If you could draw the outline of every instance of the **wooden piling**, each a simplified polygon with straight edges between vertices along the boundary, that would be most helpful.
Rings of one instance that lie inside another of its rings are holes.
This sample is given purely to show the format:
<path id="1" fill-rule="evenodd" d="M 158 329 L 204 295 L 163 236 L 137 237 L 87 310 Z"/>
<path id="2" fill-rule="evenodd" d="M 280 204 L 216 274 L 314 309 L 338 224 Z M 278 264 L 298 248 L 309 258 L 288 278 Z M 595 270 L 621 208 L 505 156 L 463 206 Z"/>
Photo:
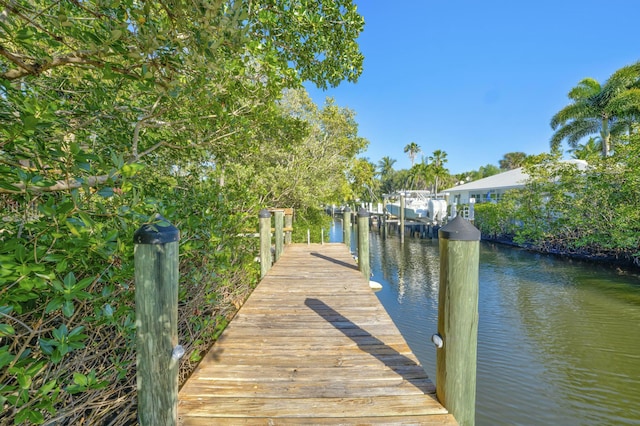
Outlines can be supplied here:
<path id="1" fill-rule="evenodd" d="M 178 292 L 179 270 L 178 264 L 179 232 L 175 227 L 160 215 L 156 215 L 152 222 L 144 225 L 134 233 L 135 297 L 136 331 L 136 369 L 138 412 L 138 421 L 141 426 L 170 425 L 177 425 L 178 381 L 179 360 L 184 352 L 178 344 L 177 320 L 178 316 Z"/>
<path id="2" fill-rule="evenodd" d="M 285 223 L 284 225 L 286 230 L 285 233 L 285 244 L 288 245 L 292 243 L 292 233 L 291 229 L 293 228 L 293 214 L 294 213 L 285 211 L 284 221 Z"/>
<path id="3" fill-rule="evenodd" d="M 349 251 L 351 251 L 351 210 L 349 207 L 345 207 L 343 214 L 343 239 L 344 243 Z"/>
<path id="4" fill-rule="evenodd" d="M 454 416 L 461 426 L 474 426 L 475 420 L 476 375 L 477 351 L 479 250 L 480 231 L 467 221 L 458 216 L 439 230 L 440 273 L 438 315 L 438 334 L 432 337 L 437 348 L 436 369 L 436 393 L 439 400 Z"/>
<path id="5" fill-rule="evenodd" d="M 400 239 L 401 243 L 404 243 L 405 231 L 405 195 L 401 193 L 400 198 L 400 212 L 399 219 L 400 221 L 399 225 L 400 235 Z"/>
<path id="6" fill-rule="evenodd" d="M 358 261 L 359 269 L 367 280 L 370 280 L 370 276 L 371 270 L 370 271 L 369 228 L 369 214 L 364 208 L 360 208 L 358 212 Z"/>
<path id="7" fill-rule="evenodd" d="M 275 230 L 275 261 L 278 261 L 283 251 L 284 239 L 284 231 L 283 233 L 284 225 L 284 210 L 274 210 Z"/>
<path id="8" fill-rule="evenodd" d="M 260 246 L 260 260 L 261 278 L 265 276 L 272 266 L 271 243 L 271 214 L 266 208 L 259 211 L 259 224 Z"/>

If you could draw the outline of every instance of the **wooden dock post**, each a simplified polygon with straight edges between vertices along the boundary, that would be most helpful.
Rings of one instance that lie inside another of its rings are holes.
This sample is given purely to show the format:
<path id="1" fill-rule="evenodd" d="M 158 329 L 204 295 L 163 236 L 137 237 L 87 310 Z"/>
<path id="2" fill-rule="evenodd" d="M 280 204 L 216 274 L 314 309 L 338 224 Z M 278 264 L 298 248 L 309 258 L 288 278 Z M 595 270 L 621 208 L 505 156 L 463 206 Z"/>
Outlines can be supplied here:
<path id="1" fill-rule="evenodd" d="M 284 210 L 274 210 L 275 230 L 275 261 L 278 261 L 283 251 L 284 237 L 284 231 L 283 233 L 284 225 Z"/>
<path id="2" fill-rule="evenodd" d="M 160 215 L 156 215 L 152 222 L 144 225 L 134 233 L 135 297 L 136 329 L 136 349 L 138 420 L 141 426 L 170 425 L 177 425 L 178 383 L 178 375 L 179 361 L 184 351 L 178 344 L 177 320 L 178 316 L 178 292 L 179 270 L 178 262 L 179 242 L 179 230 Z"/>
<path id="3" fill-rule="evenodd" d="M 272 266 L 271 245 L 271 214 L 266 208 L 259 211 L 259 224 L 260 246 L 260 260 L 261 278 L 265 276 Z"/>
<path id="4" fill-rule="evenodd" d="M 438 317 L 438 332 L 432 339 L 437 348 L 436 355 L 436 393 L 439 400 L 454 416 L 461 426 L 473 426 L 475 421 L 476 375 L 477 351 L 479 252 L 480 231 L 468 221 L 458 216 L 439 230 L 440 271 Z"/>
<path id="5" fill-rule="evenodd" d="M 405 231 L 405 195 L 401 193 L 400 198 L 400 211 L 399 218 L 400 222 L 399 225 L 400 235 L 400 239 L 401 243 L 404 243 Z"/>
<path id="6" fill-rule="evenodd" d="M 351 209 L 348 207 L 346 207 L 343 212 L 343 241 L 349 251 L 351 252 Z"/>
<path id="7" fill-rule="evenodd" d="M 285 211 L 284 221 L 285 223 L 284 225 L 286 230 L 285 233 L 285 244 L 289 246 L 292 242 L 292 233 L 291 229 L 293 228 L 293 213 L 288 211 Z"/>
<path id="8" fill-rule="evenodd" d="M 371 269 L 370 271 L 369 229 L 369 213 L 365 208 L 360 208 L 358 212 L 358 261 L 359 269 L 367 280 L 369 282 Z"/>

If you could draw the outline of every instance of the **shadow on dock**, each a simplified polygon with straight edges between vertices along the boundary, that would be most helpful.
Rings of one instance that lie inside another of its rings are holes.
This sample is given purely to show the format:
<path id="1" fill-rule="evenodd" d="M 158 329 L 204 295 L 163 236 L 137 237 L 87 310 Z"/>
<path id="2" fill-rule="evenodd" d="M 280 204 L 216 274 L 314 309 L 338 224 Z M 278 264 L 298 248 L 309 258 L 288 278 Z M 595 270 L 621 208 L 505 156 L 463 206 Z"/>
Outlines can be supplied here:
<path id="1" fill-rule="evenodd" d="M 333 309 L 322 301 L 314 298 L 305 298 L 305 305 L 311 309 L 342 333 L 356 343 L 359 348 L 376 358 L 387 367 L 399 375 L 406 381 L 412 384 L 426 394 L 435 394 L 435 387 L 427 376 L 423 368 L 413 360 L 403 355 L 351 321 Z"/>
<path id="2" fill-rule="evenodd" d="M 317 252 L 310 252 L 311 256 L 314 256 L 328 261 L 338 265 L 346 267 L 351 269 L 358 270 L 358 268 L 356 265 L 339 260 L 322 254 Z"/>

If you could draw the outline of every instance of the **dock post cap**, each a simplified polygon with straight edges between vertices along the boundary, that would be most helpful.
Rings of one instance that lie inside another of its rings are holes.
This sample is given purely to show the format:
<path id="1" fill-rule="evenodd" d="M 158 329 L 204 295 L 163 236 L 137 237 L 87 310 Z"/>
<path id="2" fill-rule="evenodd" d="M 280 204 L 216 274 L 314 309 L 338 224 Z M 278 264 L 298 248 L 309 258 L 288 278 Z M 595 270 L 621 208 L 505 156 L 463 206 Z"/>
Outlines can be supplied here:
<path id="1" fill-rule="evenodd" d="M 368 211 L 365 208 L 361 207 L 358 211 L 358 217 L 369 217 L 370 215 Z"/>
<path id="2" fill-rule="evenodd" d="M 134 244 L 164 244 L 179 241 L 179 230 L 165 218 L 159 214 L 157 214 L 147 223 L 142 225 L 134 234 Z"/>
<path id="3" fill-rule="evenodd" d="M 271 216 L 271 212 L 267 209 L 263 209 L 259 211 L 259 218 L 270 218 Z"/>
<path id="4" fill-rule="evenodd" d="M 438 230 L 439 238 L 454 241 L 479 241 L 481 238 L 481 233 L 473 224 L 459 215 L 443 227 Z"/>

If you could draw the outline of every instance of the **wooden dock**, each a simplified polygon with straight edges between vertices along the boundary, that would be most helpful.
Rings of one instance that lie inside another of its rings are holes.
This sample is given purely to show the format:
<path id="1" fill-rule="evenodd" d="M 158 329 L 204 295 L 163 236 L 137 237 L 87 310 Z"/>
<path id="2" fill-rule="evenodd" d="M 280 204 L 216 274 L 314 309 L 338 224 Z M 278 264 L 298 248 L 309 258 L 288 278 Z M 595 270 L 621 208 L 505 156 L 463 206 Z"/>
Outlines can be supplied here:
<path id="1" fill-rule="evenodd" d="M 436 400 L 434 386 L 360 272 L 344 244 L 289 245 L 280 259 L 266 275 L 179 393 L 178 413 L 180 425 L 281 425 L 302 424 L 453 425 L 458 423 Z"/>

